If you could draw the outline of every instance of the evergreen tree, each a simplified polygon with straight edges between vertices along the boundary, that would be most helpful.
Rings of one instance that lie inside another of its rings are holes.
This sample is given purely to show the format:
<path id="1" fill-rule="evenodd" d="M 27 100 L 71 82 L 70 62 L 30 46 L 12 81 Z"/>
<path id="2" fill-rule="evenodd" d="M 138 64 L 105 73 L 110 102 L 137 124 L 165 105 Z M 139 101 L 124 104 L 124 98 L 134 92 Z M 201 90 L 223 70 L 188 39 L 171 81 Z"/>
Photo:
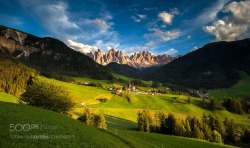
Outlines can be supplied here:
<path id="1" fill-rule="evenodd" d="M 215 117 L 213 115 L 209 114 L 208 117 L 209 118 L 208 123 L 209 126 L 212 131 L 215 130 Z"/>
<path id="2" fill-rule="evenodd" d="M 211 130 L 206 122 L 203 123 L 203 128 L 202 128 L 204 135 L 204 139 L 208 141 L 212 141 L 212 130 Z"/>
<path id="3" fill-rule="evenodd" d="M 161 133 L 165 133 L 166 135 L 167 132 L 167 128 L 165 120 L 166 122 L 166 114 L 163 112 L 159 112 L 158 116 L 160 124 L 160 131 Z"/>
<path id="4" fill-rule="evenodd" d="M 184 126 L 183 122 L 177 122 L 176 127 L 176 129 L 174 135 L 179 136 L 185 136 L 186 134 L 186 130 Z"/>
<path id="5" fill-rule="evenodd" d="M 187 102 L 189 104 L 193 103 L 192 102 L 191 97 L 188 97 Z"/>
<path id="6" fill-rule="evenodd" d="M 174 135 L 176 131 L 177 126 L 177 122 L 175 116 L 173 114 L 169 113 L 167 119 L 166 117 L 166 122 L 165 120 L 167 129 L 167 134 L 172 135 Z"/>
<path id="7" fill-rule="evenodd" d="M 223 123 L 219 117 L 217 115 L 215 118 L 215 130 L 219 132 L 222 136 L 225 134 L 225 128 Z"/>
<path id="8" fill-rule="evenodd" d="M 150 132 L 150 126 L 152 122 L 152 119 L 148 110 L 143 110 L 141 113 L 139 110 L 138 115 L 138 119 L 137 117 L 138 128 L 140 131 L 149 132 Z"/>
<path id="9" fill-rule="evenodd" d="M 204 138 L 204 134 L 203 133 L 199 128 L 200 127 L 197 127 L 196 123 L 194 126 L 194 130 L 192 132 L 192 136 L 193 138 L 202 139 Z"/>
<path id="10" fill-rule="evenodd" d="M 218 99 L 211 98 L 210 101 L 210 106 L 212 110 L 223 110 L 224 108 L 221 103 Z"/>
<path id="11" fill-rule="evenodd" d="M 94 115 L 94 126 L 101 129 L 107 129 L 106 120 L 105 122 L 105 117 L 102 115 Z"/>
<path id="12" fill-rule="evenodd" d="M 93 117 L 90 113 L 89 109 L 90 108 L 86 107 L 83 115 L 78 118 L 80 121 L 85 122 L 89 127 L 90 125 L 93 126 L 94 125 L 92 121 L 93 119 L 92 120 Z"/>
<path id="13" fill-rule="evenodd" d="M 225 129 L 225 139 L 227 143 L 234 143 L 234 123 L 235 125 L 234 120 L 231 119 L 231 121 L 227 120 L 227 117 L 224 121 Z"/>
<path id="14" fill-rule="evenodd" d="M 223 143 L 222 137 L 220 133 L 218 131 L 214 130 L 212 133 L 213 141 L 217 143 Z"/>
<path id="15" fill-rule="evenodd" d="M 153 81 L 152 86 L 152 88 L 159 88 L 160 87 L 160 83 L 155 81 Z"/>
<path id="16" fill-rule="evenodd" d="M 186 135 L 187 137 L 191 137 L 191 130 L 190 123 L 188 119 L 186 119 L 186 128 L 185 126 L 186 131 Z"/>
<path id="17" fill-rule="evenodd" d="M 249 129 L 245 129 L 243 130 L 244 132 L 241 137 L 242 142 L 246 143 L 246 145 L 247 143 L 249 147 L 250 145 L 249 146 L 250 142 L 250 130 Z"/>

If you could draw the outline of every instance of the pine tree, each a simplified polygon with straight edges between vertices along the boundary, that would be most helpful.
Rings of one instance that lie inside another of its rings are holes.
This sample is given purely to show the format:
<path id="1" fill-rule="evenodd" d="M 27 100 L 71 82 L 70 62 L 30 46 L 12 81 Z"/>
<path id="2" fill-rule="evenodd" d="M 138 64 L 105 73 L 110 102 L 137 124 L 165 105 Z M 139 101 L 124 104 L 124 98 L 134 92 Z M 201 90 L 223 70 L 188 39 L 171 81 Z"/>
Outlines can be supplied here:
<path id="1" fill-rule="evenodd" d="M 192 132 L 192 137 L 195 138 L 199 139 L 203 139 L 204 134 L 202 132 L 199 128 L 200 127 L 197 127 L 196 123 L 194 126 L 194 130 Z"/>
<path id="2" fill-rule="evenodd" d="M 188 97 L 187 102 L 189 104 L 193 103 L 192 102 L 191 97 Z"/>
<path id="3" fill-rule="evenodd" d="M 185 126 L 186 130 L 186 133 L 187 137 L 191 137 L 191 129 L 190 124 L 188 119 L 186 119 L 186 128 Z"/>
<path id="4" fill-rule="evenodd" d="M 177 125 L 176 126 L 177 122 L 175 116 L 173 114 L 169 113 L 168 116 L 168 118 L 167 116 L 165 123 L 166 121 L 167 130 L 167 134 L 172 135 L 174 135 L 176 131 Z"/>
<path id="5" fill-rule="evenodd" d="M 225 133 L 226 137 L 225 135 L 226 141 L 234 142 L 234 120 L 231 119 L 231 121 L 229 123 L 227 119 L 227 121 L 224 121 L 225 126 L 226 124 L 225 129 Z"/>
<path id="6" fill-rule="evenodd" d="M 160 131 L 161 133 L 165 133 L 166 135 L 167 131 L 166 122 L 165 123 L 166 119 L 166 114 L 163 112 L 159 112 L 158 117 L 160 124 Z"/>
<path id="7" fill-rule="evenodd" d="M 212 141 L 212 131 L 209 127 L 207 123 L 204 122 L 203 124 L 203 128 L 202 128 L 204 135 L 204 139 L 208 141 Z"/>
<path id="8" fill-rule="evenodd" d="M 140 131 L 149 132 L 150 132 L 150 126 L 152 122 L 152 119 L 148 110 L 143 110 L 141 113 L 139 110 L 138 115 L 138 119 L 137 117 L 138 128 Z"/>
<path id="9" fill-rule="evenodd" d="M 245 144 L 250 144 L 250 130 L 249 129 L 245 129 L 243 130 L 244 132 L 241 137 L 242 142 L 247 143 Z"/>
<path id="10" fill-rule="evenodd" d="M 96 120 L 95 118 L 96 123 L 95 124 L 97 128 L 106 129 L 107 129 L 106 120 L 105 122 L 105 118 L 102 114 L 100 115 L 95 115 Z"/>
<path id="11" fill-rule="evenodd" d="M 222 121 L 221 120 L 217 115 L 215 118 L 215 130 L 219 132 L 222 136 L 225 134 L 225 128 Z"/>
<path id="12" fill-rule="evenodd" d="M 215 129 L 212 133 L 213 141 L 219 143 L 223 143 L 221 134 L 217 131 Z"/>

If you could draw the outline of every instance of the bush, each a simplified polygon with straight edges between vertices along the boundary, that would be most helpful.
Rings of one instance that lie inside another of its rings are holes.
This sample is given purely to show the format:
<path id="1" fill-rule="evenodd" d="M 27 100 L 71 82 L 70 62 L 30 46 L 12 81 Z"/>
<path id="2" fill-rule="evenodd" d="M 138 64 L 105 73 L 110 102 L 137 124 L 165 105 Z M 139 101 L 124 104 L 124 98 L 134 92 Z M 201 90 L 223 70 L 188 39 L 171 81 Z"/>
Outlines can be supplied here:
<path id="1" fill-rule="evenodd" d="M 51 110 L 56 112 L 65 113 L 71 109 L 74 105 L 74 104 L 70 97 L 69 98 L 69 93 L 63 88 L 59 86 L 53 85 L 52 83 L 42 82 L 35 82 L 33 85 L 29 86 L 25 93 L 22 94 L 21 99 L 21 100 L 25 102 L 29 105 L 37 106 L 46 109 Z"/>
<path id="2" fill-rule="evenodd" d="M 92 82 L 87 85 L 89 86 L 98 87 L 103 88 L 102 84 L 100 83 Z"/>
<path id="3" fill-rule="evenodd" d="M 103 103 L 107 102 L 109 100 L 106 98 L 98 98 L 100 99 L 96 99 Z"/>
<path id="4" fill-rule="evenodd" d="M 88 108 L 85 108 L 85 111 L 83 115 L 78 118 L 78 120 L 79 120 L 86 123 L 88 126 L 92 126 L 102 129 L 107 129 L 107 125 L 105 119 L 105 117 L 103 115 L 91 114 Z"/>
<path id="5" fill-rule="evenodd" d="M 190 104 L 192 103 L 192 101 L 190 97 L 188 97 L 187 103 Z"/>

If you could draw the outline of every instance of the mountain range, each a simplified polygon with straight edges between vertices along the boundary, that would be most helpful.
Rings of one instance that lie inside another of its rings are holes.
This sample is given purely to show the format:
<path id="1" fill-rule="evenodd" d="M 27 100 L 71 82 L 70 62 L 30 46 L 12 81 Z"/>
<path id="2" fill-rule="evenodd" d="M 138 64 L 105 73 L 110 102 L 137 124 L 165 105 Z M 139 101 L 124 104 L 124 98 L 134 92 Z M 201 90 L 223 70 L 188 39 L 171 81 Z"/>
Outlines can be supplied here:
<path id="1" fill-rule="evenodd" d="M 48 37 L 41 38 L 24 32 L 3 26 L 0 26 L 0 46 L 2 47 L 0 51 L 1 52 L 7 55 L 9 55 L 19 60 L 29 67 L 33 68 L 43 73 L 53 73 L 62 75 L 77 76 L 91 77 L 97 79 L 112 79 L 112 74 L 105 67 L 97 63 L 87 56 L 74 50 L 70 48 L 64 43 L 56 39 Z"/>
<path id="2" fill-rule="evenodd" d="M 102 65 L 106 65 L 112 62 L 115 62 L 119 64 L 126 64 L 133 67 L 138 68 L 155 66 L 159 66 L 164 65 L 172 61 L 178 57 L 173 57 L 170 55 L 165 54 L 161 55 L 153 55 L 152 53 L 145 51 L 140 52 L 136 52 L 130 55 L 125 55 L 125 53 L 119 50 L 117 52 L 115 49 L 111 49 L 107 52 L 106 53 L 101 51 L 99 48 L 98 51 L 94 52 L 87 53 L 86 55 L 87 55 L 93 59 L 93 60 Z"/>
<path id="3" fill-rule="evenodd" d="M 246 39 L 237 41 L 227 42 L 223 41 L 210 43 L 196 50 L 174 60 L 166 65 L 155 68 L 142 69 L 138 69 L 125 65 L 114 63 L 105 66 L 115 73 L 118 73 L 126 76 L 135 78 L 139 79 L 150 80 L 156 81 L 164 83 L 173 84 L 190 88 L 201 89 L 203 88 L 210 89 L 224 88 L 229 87 L 237 83 L 240 79 L 238 71 L 243 71 L 250 74 L 250 39 Z"/>
<path id="4" fill-rule="evenodd" d="M 64 43 L 56 39 L 48 37 L 41 38 L 27 33 L 6 27 L 0 25 L 0 52 L 5 55 L 9 56 L 20 61 L 27 66 L 37 70 L 43 73 L 54 73 L 60 75 L 87 77 L 98 79 L 112 79 L 114 78 L 111 72 L 121 74 L 133 78 L 155 81 L 166 83 L 173 84 L 190 88 L 201 89 L 199 88 L 212 89 L 229 87 L 237 83 L 240 79 L 238 71 L 243 71 L 250 74 L 250 39 L 227 42 L 223 41 L 210 43 L 196 50 L 178 58 L 174 58 L 168 55 L 155 56 L 148 52 L 142 52 L 133 54 L 130 56 L 125 56 L 123 52 L 112 49 L 106 53 L 102 53 L 100 50 L 87 56 L 70 48 Z M 108 64 L 105 66 L 99 64 L 101 64 Z M 153 65 L 160 65 L 162 66 L 151 66 Z M 165 62 L 168 64 L 161 65 Z M 138 67 L 145 67 L 143 68 L 136 68 Z"/>

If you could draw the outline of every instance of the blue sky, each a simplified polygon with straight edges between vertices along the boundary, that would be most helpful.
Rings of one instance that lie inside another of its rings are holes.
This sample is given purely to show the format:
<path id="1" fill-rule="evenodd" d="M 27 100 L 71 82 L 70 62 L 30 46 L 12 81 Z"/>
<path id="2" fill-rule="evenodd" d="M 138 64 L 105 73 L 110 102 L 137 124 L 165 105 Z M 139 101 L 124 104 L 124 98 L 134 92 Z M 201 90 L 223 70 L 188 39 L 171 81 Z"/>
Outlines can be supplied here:
<path id="1" fill-rule="evenodd" d="M 50 36 L 61 40 L 74 49 L 85 53 L 99 49 L 106 51 L 111 48 L 123 51 L 128 54 L 141 51 L 148 51 L 157 54 L 169 54 L 174 56 L 187 53 L 210 42 L 223 40 L 228 41 L 236 40 L 250 37 L 250 1 L 217 0 L 128 0 L 34 0 L 0 0 L 0 24 L 18 29 L 41 37 Z"/>

